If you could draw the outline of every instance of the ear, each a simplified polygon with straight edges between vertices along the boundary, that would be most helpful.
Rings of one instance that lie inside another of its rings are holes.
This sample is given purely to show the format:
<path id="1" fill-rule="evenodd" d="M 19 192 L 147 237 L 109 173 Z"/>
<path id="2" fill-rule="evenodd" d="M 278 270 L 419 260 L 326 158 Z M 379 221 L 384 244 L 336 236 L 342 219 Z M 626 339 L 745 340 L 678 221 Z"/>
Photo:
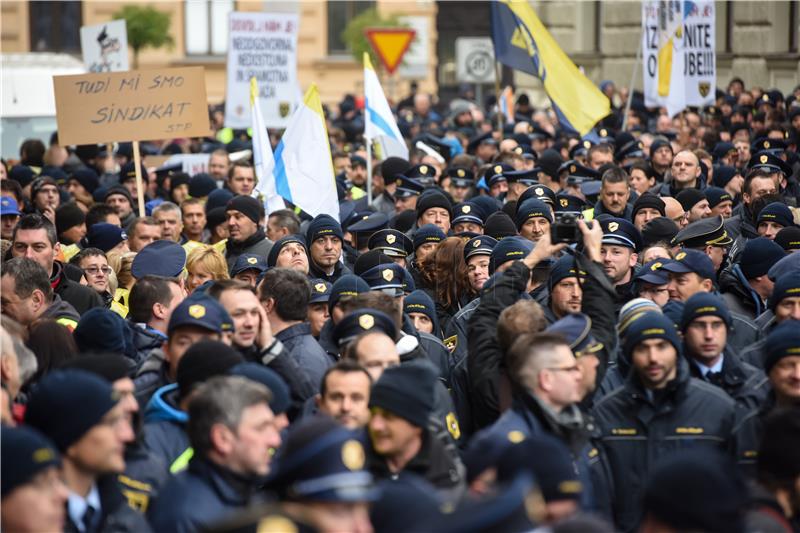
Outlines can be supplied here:
<path id="1" fill-rule="evenodd" d="M 61 251 L 61 243 L 57 241 L 55 245 L 54 246 L 53 245 L 54 253 L 57 257 L 60 253 Z"/>
<path id="2" fill-rule="evenodd" d="M 713 282 L 709 279 L 706 278 L 702 280 L 702 285 L 708 293 L 713 289 Z"/>
<path id="3" fill-rule="evenodd" d="M 10 356 L 2 356 L 0 359 L 0 376 L 3 381 L 7 381 L 10 376 Z"/>
<path id="4" fill-rule="evenodd" d="M 638 262 L 638 253 L 634 252 L 630 254 L 629 263 L 629 267 L 634 267 Z"/>
<path id="5" fill-rule="evenodd" d="M 218 423 L 211 426 L 209 437 L 213 450 L 224 456 L 228 456 L 231 452 L 233 448 L 235 439 L 231 430 L 222 424 Z"/>
<path id="6" fill-rule="evenodd" d="M 274 300 L 273 298 L 269 298 L 263 301 L 262 300 L 262 305 L 266 313 L 269 314 L 274 310 L 275 304 Z"/>
<path id="7" fill-rule="evenodd" d="M 46 305 L 45 298 L 43 293 L 40 289 L 36 289 L 32 291 L 30 298 L 35 307 L 36 312 L 37 311 Z"/>

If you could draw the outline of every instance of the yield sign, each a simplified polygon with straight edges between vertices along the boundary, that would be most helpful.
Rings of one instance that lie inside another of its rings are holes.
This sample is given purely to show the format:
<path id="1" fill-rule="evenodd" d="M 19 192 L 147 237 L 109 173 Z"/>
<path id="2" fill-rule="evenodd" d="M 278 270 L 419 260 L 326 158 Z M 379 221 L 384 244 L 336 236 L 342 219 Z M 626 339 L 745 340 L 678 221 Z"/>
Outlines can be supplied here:
<path id="1" fill-rule="evenodd" d="M 369 28 L 364 31 L 366 36 L 384 66 L 390 74 L 393 74 L 401 62 L 404 55 L 408 49 L 416 34 L 415 30 L 404 28 Z"/>

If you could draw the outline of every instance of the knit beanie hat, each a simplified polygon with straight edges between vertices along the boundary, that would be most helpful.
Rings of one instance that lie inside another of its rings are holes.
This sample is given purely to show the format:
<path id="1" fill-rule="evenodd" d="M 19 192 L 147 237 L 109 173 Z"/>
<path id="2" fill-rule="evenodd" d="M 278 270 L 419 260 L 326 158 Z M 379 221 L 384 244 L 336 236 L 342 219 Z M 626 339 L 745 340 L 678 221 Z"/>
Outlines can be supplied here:
<path id="1" fill-rule="evenodd" d="M 643 193 L 634 203 L 631 218 L 634 218 L 639 210 L 645 208 L 652 208 L 658 210 L 661 216 L 665 217 L 665 203 L 661 198 L 651 193 Z"/>
<path id="2" fill-rule="evenodd" d="M 85 213 L 73 202 L 62 205 L 57 208 L 55 213 L 56 217 L 56 231 L 59 236 L 64 232 L 85 222 Z"/>
<path id="3" fill-rule="evenodd" d="M 765 374 L 769 375 L 774 366 L 784 357 L 795 356 L 800 356 L 800 321 L 791 319 L 782 322 L 772 329 L 766 339 L 765 348 L 764 370 Z"/>
<path id="4" fill-rule="evenodd" d="M 721 297 L 713 293 L 699 292 L 692 296 L 685 302 L 680 325 L 681 331 L 685 332 L 689 325 L 697 318 L 704 316 L 715 316 L 723 320 L 723 321 L 729 329 L 732 324 L 732 319 L 726 303 Z"/>
<path id="5" fill-rule="evenodd" d="M 216 180 L 206 173 L 199 173 L 193 176 L 189 182 L 189 195 L 193 198 L 203 198 L 208 196 L 212 192 L 217 189 L 217 185 Z"/>
<path id="6" fill-rule="evenodd" d="M 438 319 L 434 302 L 428 294 L 422 290 L 416 290 L 405 296 L 403 304 L 404 306 L 404 313 L 408 314 L 413 312 L 423 314 L 430 319 L 433 325 L 434 335 L 438 330 Z"/>
<path id="7" fill-rule="evenodd" d="M 674 237 L 678 234 L 679 229 L 676 223 L 667 217 L 658 217 L 649 221 L 642 230 L 641 234 L 644 248 L 658 242 L 663 242 L 670 243 Z"/>
<path id="8" fill-rule="evenodd" d="M 75 180 L 91 195 L 100 186 L 99 179 L 95 171 L 87 167 L 83 167 L 78 169 L 72 174 L 69 176 L 69 180 Z"/>
<path id="9" fill-rule="evenodd" d="M 768 301 L 769 307 L 773 312 L 782 299 L 789 297 L 800 297 L 800 271 L 783 275 L 776 280 L 773 288 L 773 292 Z"/>
<path id="10" fill-rule="evenodd" d="M 123 319 L 116 313 L 108 309 L 96 307 L 89 310 L 82 315 L 73 333 L 73 337 L 78 347 L 81 352 L 107 352 L 117 354 L 123 354 L 125 350 L 125 343 L 126 325 Z"/>
<path id="11" fill-rule="evenodd" d="M 780 202 L 773 202 L 764 207 L 758 214 L 757 224 L 767 221 L 772 221 L 784 227 L 794 226 L 794 222 L 792 212 L 787 205 Z"/>
<path id="12" fill-rule="evenodd" d="M 236 365 L 244 362 L 244 358 L 235 349 L 220 341 L 212 340 L 202 340 L 189 347 L 178 364 L 176 378 L 181 398 L 186 398 L 195 386 L 215 376 L 226 374 Z"/>
<path id="13" fill-rule="evenodd" d="M 231 210 L 235 210 L 239 211 L 258 225 L 263 211 L 263 207 L 258 200 L 252 197 L 240 195 L 229 200 L 226 207 L 226 211 Z"/>
<path id="14" fill-rule="evenodd" d="M 500 239 L 493 249 L 490 257 L 489 274 L 493 274 L 498 267 L 507 261 L 524 259 L 533 249 L 534 245 L 530 240 L 516 236 L 513 236 Z"/>
<path id="15" fill-rule="evenodd" d="M 207 195 L 205 207 L 207 215 L 208 215 L 210 211 L 217 208 L 222 208 L 224 210 L 228 202 L 234 197 L 233 193 L 226 189 L 216 189 Z"/>
<path id="16" fill-rule="evenodd" d="M 707 187 L 705 190 L 706 197 L 709 202 L 709 207 L 712 209 L 717 206 L 724 201 L 732 201 L 733 200 L 730 194 L 725 190 L 721 188 L 717 187 Z"/>
<path id="17" fill-rule="evenodd" d="M 28 427 L 14 427 L 3 425 L 0 434 L 3 444 L 0 450 L 0 454 L 3 467 L 3 474 L 1 480 L 2 489 L 0 493 L 4 498 L 18 487 L 28 484 L 37 474 L 50 467 L 58 467 L 61 463 L 59 454 L 52 442 L 38 431 Z"/>
<path id="18" fill-rule="evenodd" d="M 446 236 L 440 227 L 432 224 L 425 224 L 417 229 L 413 236 L 413 246 L 415 250 L 420 246 L 427 243 L 435 243 L 437 244 L 446 238 Z"/>
<path id="19" fill-rule="evenodd" d="M 133 208 L 134 202 L 131 194 L 129 190 L 125 187 L 121 185 L 117 185 L 108 189 L 104 194 L 102 199 L 104 203 L 110 196 L 115 195 L 121 195 L 127 198 L 128 201 Z"/>
<path id="20" fill-rule="evenodd" d="M 680 350 L 681 342 L 672 320 L 660 313 L 653 311 L 649 311 L 631 323 L 623 340 L 623 353 L 629 362 L 631 359 L 633 350 L 640 342 L 650 339 L 664 339 L 671 343 L 680 354 Z"/>
<path id="21" fill-rule="evenodd" d="M 741 173 L 734 167 L 727 165 L 719 165 L 714 167 L 712 181 L 713 185 L 720 188 L 724 188 L 736 175 Z"/>
<path id="22" fill-rule="evenodd" d="M 418 199 L 416 207 L 417 220 L 424 214 L 426 210 L 433 208 L 441 208 L 446 210 L 452 218 L 452 205 L 449 199 L 443 194 L 433 189 L 425 192 Z"/>
<path id="23" fill-rule="evenodd" d="M 787 253 L 790 252 L 800 251 L 800 227 L 794 226 L 785 227 L 776 234 L 774 242 L 781 246 Z"/>
<path id="24" fill-rule="evenodd" d="M 498 211 L 491 214 L 486 220 L 484 227 L 484 234 L 493 237 L 499 241 L 505 237 L 513 236 L 517 235 L 517 229 L 515 224 L 511 217 L 506 212 Z"/>
<path id="25" fill-rule="evenodd" d="M 623 305 L 619 312 L 619 318 L 617 324 L 618 333 L 620 337 L 624 336 L 629 325 L 636 319 L 640 317 L 647 312 L 655 312 L 662 313 L 661 309 L 656 303 L 651 300 L 643 298 L 634 298 Z"/>
<path id="26" fill-rule="evenodd" d="M 689 189 L 685 189 L 678 193 L 675 198 L 681 205 L 685 211 L 690 211 L 694 205 L 706 198 L 704 193 L 697 189 L 691 188 Z"/>
<path id="27" fill-rule="evenodd" d="M 124 378 L 128 377 L 131 370 L 132 361 L 124 356 L 111 353 L 91 353 L 89 354 L 82 354 L 65 362 L 61 367 L 82 370 L 97 375 L 111 383 Z"/>
<path id="28" fill-rule="evenodd" d="M 371 390 L 369 406 L 382 408 L 420 428 L 427 428 L 430 416 L 435 408 L 435 387 L 437 379 L 436 372 L 432 364 L 424 359 L 417 359 L 386 369 Z"/>
<path id="29" fill-rule="evenodd" d="M 307 245 L 305 239 L 302 235 L 298 235 L 287 235 L 277 240 L 272 247 L 267 257 L 267 265 L 270 267 L 276 267 L 278 257 L 282 248 L 291 243 L 297 243 L 302 245 L 306 250 L 306 254 L 308 257 Z"/>
<path id="30" fill-rule="evenodd" d="M 752 279 L 761 276 L 766 275 L 770 268 L 787 254 L 780 245 L 765 237 L 758 237 L 747 241 L 739 259 L 740 268 L 746 279 Z"/>
<path id="31" fill-rule="evenodd" d="M 110 383 L 98 376 L 81 370 L 66 369 L 52 371 L 42 378 L 33 392 L 26 407 L 25 424 L 38 430 L 51 439 L 59 450 L 63 452 L 80 439 L 94 426 L 117 404 L 118 398 Z"/>
<path id="32" fill-rule="evenodd" d="M 320 214 L 311 221 L 306 232 L 306 239 L 307 243 L 312 243 L 318 238 L 327 235 L 332 235 L 337 237 L 341 240 L 343 240 L 343 234 L 341 226 L 338 221 L 328 214 Z"/>
<path id="33" fill-rule="evenodd" d="M 128 238 L 126 232 L 118 226 L 107 223 L 96 223 L 89 228 L 86 235 L 86 241 L 87 247 L 97 248 L 104 252 L 107 252 Z"/>

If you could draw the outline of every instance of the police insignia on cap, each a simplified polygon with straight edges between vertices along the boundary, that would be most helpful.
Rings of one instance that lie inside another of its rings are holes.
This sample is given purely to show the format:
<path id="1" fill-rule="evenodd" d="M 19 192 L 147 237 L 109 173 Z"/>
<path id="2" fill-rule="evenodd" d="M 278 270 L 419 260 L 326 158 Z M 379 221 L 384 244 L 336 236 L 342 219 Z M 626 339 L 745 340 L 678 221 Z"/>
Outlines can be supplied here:
<path id="1" fill-rule="evenodd" d="M 200 304 L 191 305 L 188 309 L 188 312 L 190 316 L 196 319 L 199 319 L 206 315 L 206 310 L 204 306 Z"/>
<path id="2" fill-rule="evenodd" d="M 766 93 L 762 95 L 762 100 L 765 101 L 769 101 L 769 97 Z"/>
<path id="3" fill-rule="evenodd" d="M 389 244 L 393 244 L 396 240 L 396 236 L 391 234 L 390 234 L 386 236 L 386 242 Z"/>
<path id="4" fill-rule="evenodd" d="M 478 247 L 480 246 L 481 242 L 481 240 L 479 239 L 473 242 L 473 247 L 477 248 Z"/>
<path id="5" fill-rule="evenodd" d="M 316 291 L 320 293 L 324 293 L 326 290 L 326 285 L 323 283 L 316 283 L 314 287 Z"/>
<path id="6" fill-rule="evenodd" d="M 247 258 L 247 263 L 253 265 L 255 265 L 257 262 L 257 258 L 253 257 L 249 257 L 251 258 Z"/>
<path id="7" fill-rule="evenodd" d="M 390 269 L 384 269 L 381 274 L 382 274 L 383 279 L 387 281 L 392 281 L 392 280 L 394 276 L 394 272 Z"/>
<path id="8" fill-rule="evenodd" d="M 522 147 L 518 146 L 513 149 L 514 154 L 515 153 L 520 155 L 524 152 L 523 151 Z"/>
<path id="9" fill-rule="evenodd" d="M 686 257 L 687 254 L 684 252 L 680 252 L 675 256 L 675 260 L 677 260 L 679 261 Z"/>
<path id="10" fill-rule="evenodd" d="M 762 155 L 759 160 L 761 164 L 766 164 L 768 160 L 768 156 L 764 155 Z"/>
<path id="11" fill-rule="evenodd" d="M 467 205 L 464 205 L 462 208 L 462 212 L 465 213 L 469 213 L 471 210 L 471 206 Z"/>
<path id="12" fill-rule="evenodd" d="M 575 173 L 577 170 L 577 169 L 576 165 L 571 165 L 570 167 L 570 171 L 571 173 Z"/>
<path id="13" fill-rule="evenodd" d="M 515 444 L 519 443 L 525 440 L 525 434 L 518 430 L 512 430 L 506 435 L 509 441 Z"/>
<path id="14" fill-rule="evenodd" d="M 567 199 L 565 198 L 561 198 L 559 201 L 560 205 L 563 207 L 567 207 L 569 203 Z"/>
<path id="15" fill-rule="evenodd" d="M 591 142 L 587 140 L 586 140 L 584 141 L 583 142 L 583 146 L 587 149 L 591 147 Z"/>
<path id="16" fill-rule="evenodd" d="M 289 519 L 280 515 L 269 515 L 260 519 L 257 526 L 256 533 L 296 533 L 298 530 L 297 526 Z"/>
<path id="17" fill-rule="evenodd" d="M 457 334 L 447 338 L 443 340 L 443 343 L 450 353 L 453 353 L 456 348 L 458 344 L 458 338 Z"/>
<path id="18" fill-rule="evenodd" d="M 448 412 L 446 418 L 447 428 L 454 440 L 458 440 L 461 435 L 460 429 L 457 418 L 453 412 Z"/>
<path id="19" fill-rule="evenodd" d="M 655 271 L 662 267 L 663 265 L 661 262 L 657 262 L 650 266 L 651 271 Z"/>
<path id="20" fill-rule="evenodd" d="M 352 471 L 359 470 L 363 468 L 365 461 L 365 455 L 363 447 L 358 441 L 351 439 L 342 444 L 342 461 L 345 467 Z"/>
<path id="21" fill-rule="evenodd" d="M 462 169 L 458 169 L 457 172 L 457 176 L 461 178 L 465 177 L 465 171 Z"/>
<path id="22" fill-rule="evenodd" d="M 53 452 L 50 448 L 40 448 L 34 451 L 32 458 L 34 462 L 38 463 L 42 463 L 54 460 L 55 456 Z"/>
<path id="23" fill-rule="evenodd" d="M 600 136 L 605 137 L 609 134 L 608 133 L 606 129 L 604 128 L 600 130 Z"/>
<path id="24" fill-rule="evenodd" d="M 769 141 L 764 141 L 763 145 L 765 149 L 766 148 L 770 148 L 770 144 Z"/>
<path id="25" fill-rule="evenodd" d="M 540 187 L 539 187 L 535 189 L 535 194 L 540 196 L 543 195 L 544 195 L 544 190 Z"/>
<path id="26" fill-rule="evenodd" d="M 501 165 L 497 165 L 494 167 L 494 171 L 496 174 L 500 174 L 502 171 L 502 167 Z"/>
<path id="27" fill-rule="evenodd" d="M 365 314 L 359 317 L 359 324 L 362 329 L 367 330 L 371 329 L 374 325 L 374 317 L 369 314 Z"/>
<path id="28" fill-rule="evenodd" d="M 423 166 L 420 166 L 419 170 L 421 174 L 427 174 L 428 170 L 428 167 L 425 165 L 421 165 Z"/>
<path id="29" fill-rule="evenodd" d="M 611 232 L 615 232 L 619 227 L 619 223 L 615 222 L 611 222 L 608 226 L 608 230 Z"/>

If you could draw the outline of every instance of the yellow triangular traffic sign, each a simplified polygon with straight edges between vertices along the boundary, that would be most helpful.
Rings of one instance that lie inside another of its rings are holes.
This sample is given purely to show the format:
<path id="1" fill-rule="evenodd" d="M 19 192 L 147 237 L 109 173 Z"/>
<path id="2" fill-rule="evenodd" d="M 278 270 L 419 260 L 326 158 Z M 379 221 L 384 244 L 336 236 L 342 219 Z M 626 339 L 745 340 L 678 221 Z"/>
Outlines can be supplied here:
<path id="1" fill-rule="evenodd" d="M 406 28 L 369 28 L 365 30 L 366 36 L 384 66 L 391 75 L 400 64 L 404 55 L 408 49 L 416 34 L 415 30 Z"/>

